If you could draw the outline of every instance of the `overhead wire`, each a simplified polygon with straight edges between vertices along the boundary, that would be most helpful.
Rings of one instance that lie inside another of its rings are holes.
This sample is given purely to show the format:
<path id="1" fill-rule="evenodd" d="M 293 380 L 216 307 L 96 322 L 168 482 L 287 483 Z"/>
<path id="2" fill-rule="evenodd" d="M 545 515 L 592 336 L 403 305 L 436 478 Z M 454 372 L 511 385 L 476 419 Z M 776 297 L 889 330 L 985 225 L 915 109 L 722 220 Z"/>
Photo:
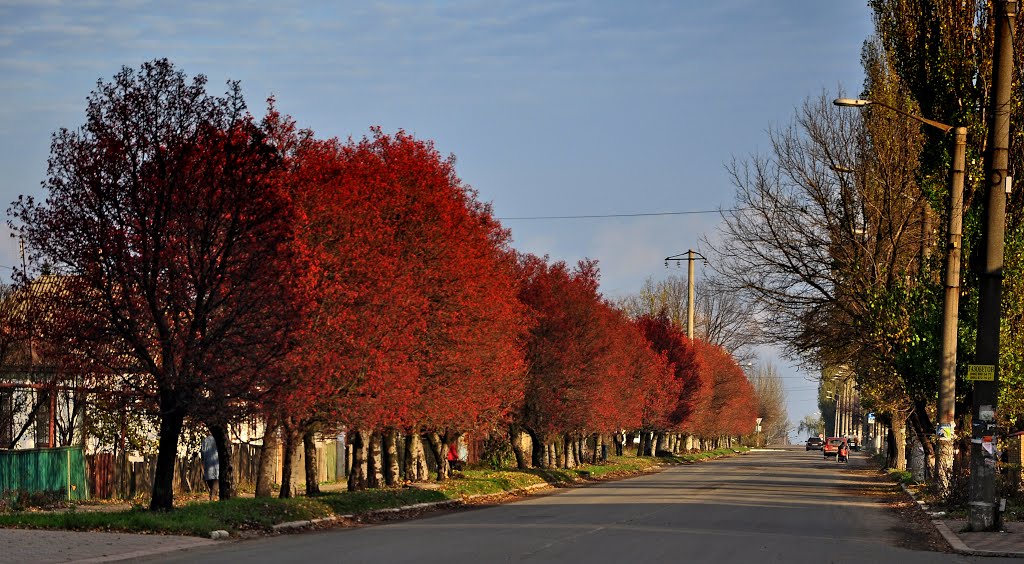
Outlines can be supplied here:
<path id="1" fill-rule="evenodd" d="M 543 220 L 566 219 L 592 219 L 615 218 L 666 216 L 690 215 L 742 211 L 740 208 L 735 209 L 696 210 L 684 211 L 635 213 L 588 214 L 582 215 L 538 216 L 501 217 L 495 218 L 501 221 L 524 220 Z"/>

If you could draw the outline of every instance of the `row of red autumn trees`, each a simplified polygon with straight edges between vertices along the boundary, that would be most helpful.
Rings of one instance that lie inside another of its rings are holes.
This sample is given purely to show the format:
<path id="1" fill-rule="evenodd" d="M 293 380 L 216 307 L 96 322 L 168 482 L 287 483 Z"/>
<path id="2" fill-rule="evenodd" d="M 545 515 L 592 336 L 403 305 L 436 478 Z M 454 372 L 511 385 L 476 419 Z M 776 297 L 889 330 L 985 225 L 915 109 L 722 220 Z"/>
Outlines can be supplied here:
<path id="1" fill-rule="evenodd" d="M 40 320 L 52 351 L 92 379 L 92 388 L 142 396 L 160 418 L 159 448 L 151 508 L 171 508 L 174 459 L 183 423 L 200 421 L 217 438 L 222 460 L 229 460 L 226 426 L 255 414 L 283 433 L 286 457 L 315 434 L 345 429 L 358 454 L 368 451 L 369 471 L 356 459 L 349 487 L 359 488 L 374 480 L 373 449 L 382 448 L 385 482 L 400 481 L 397 442 L 413 453 L 424 438 L 438 464 L 438 478 L 447 477 L 446 448 L 464 432 L 530 434 L 532 462 L 517 439 L 512 441 L 520 465 L 574 464 L 582 438 L 634 429 L 662 439 L 677 434 L 708 438 L 749 434 L 755 425 L 756 399 L 740 367 L 720 347 L 688 339 L 664 317 L 629 318 L 600 295 L 596 262 L 567 265 L 512 250 L 509 233 L 429 142 L 373 128 L 371 137 L 346 141 L 318 139 L 272 109 L 259 123 L 246 112 L 237 83 L 222 97 L 207 95 L 203 76 L 190 81 L 167 60 L 157 60 L 120 73 L 90 96 L 85 126 L 55 134 L 44 202 L 20 199 L 9 212 L 32 251 L 32 263 L 60 276 L 62 289 Z M 232 496 L 232 468 L 223 468 L 221 498 Z M 412 466 L 403 469 L 407 478 L 424 477 Z"/>

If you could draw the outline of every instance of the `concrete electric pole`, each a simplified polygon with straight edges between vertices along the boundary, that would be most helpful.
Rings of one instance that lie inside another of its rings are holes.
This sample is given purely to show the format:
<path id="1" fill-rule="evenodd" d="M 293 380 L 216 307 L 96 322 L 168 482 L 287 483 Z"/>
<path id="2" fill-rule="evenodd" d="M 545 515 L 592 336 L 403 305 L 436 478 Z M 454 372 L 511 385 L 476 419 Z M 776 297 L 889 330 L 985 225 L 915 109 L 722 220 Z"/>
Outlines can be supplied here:
<path id="1" fill-rule="evenodd" d="M 1011 92 L 1013 69 L 1012 31 L 1015 24 L 1017 2 L 1004 0 L 995 2 L 995 40 L 990 115 L 984 165 L 986 187 L 982 246 L 984 262 L 979 274 L 980 286 L 976 352 L 976 365 L 970 367 L 968 377 L 973 380 L 971 467 L 968 513 L 968 528 L 973 531 L 990 531 L 998 528 L 998 509 L 995 498 L 996 452 L 995 448 L 996 412 L 998 396 L 1001 305 L 1004 245 L 1006 194 L 1010 191 L 1012 181 L 1008 174 Z"/>

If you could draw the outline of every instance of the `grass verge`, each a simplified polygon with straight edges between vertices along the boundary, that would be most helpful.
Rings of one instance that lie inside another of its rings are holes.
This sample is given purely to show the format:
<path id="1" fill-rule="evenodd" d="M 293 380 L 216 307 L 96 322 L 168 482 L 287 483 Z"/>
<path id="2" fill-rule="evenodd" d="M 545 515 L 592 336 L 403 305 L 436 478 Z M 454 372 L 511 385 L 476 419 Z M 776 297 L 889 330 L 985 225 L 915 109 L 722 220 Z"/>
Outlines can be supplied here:
<path id="1" fill-rule="evenodd" d="M 688 463 L 734 454 L 740 450 L 722 449 L 714 451 L 662 458 L 626 456 L 612 457 L 605 463 L 569 469 L 492 470 L 474 469 L 458 473 L 435 489 L 387 488 L 350 492 L 333 492 L 311 497 L 288 499 L 266 498 L 240 498 L 219 502 L 192 502 L 170 512 L 154 512 L 139 507 L 122 511 L 79 511 L 74 507 L 61 511 L 14 511 L 0 514 L 0 527 L 46 528 L 51 529 L 137 532 L 206 536 L 213 530 L 226 530 L 233 534 L 245 531 L 269 531 L 277 524 L 293 521 L 311 520 L 330 516 L 367 513 L 375 510 L 408 506 L 420 503 L 460 500 L 470 496 L 497 494 L 520 491 L 536 485 L 547 484 L 558 486 L 569 485 L 584 480 L 598 480 L 630 476 L 649 471 L 664 464 Z"/>

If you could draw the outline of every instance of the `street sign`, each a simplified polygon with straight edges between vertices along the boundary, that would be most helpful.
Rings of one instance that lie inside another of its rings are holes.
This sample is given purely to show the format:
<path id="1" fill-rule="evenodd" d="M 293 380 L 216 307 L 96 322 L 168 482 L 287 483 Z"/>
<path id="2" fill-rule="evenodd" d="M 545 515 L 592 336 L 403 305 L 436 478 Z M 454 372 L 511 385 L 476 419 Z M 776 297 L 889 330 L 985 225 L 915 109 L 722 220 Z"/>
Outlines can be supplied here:
<path id="1" fill-rule="evenodd" d="M 995 369 L 994 365 L 973 365 L 968 365 L 967 381 L 994 381 Z"/>

